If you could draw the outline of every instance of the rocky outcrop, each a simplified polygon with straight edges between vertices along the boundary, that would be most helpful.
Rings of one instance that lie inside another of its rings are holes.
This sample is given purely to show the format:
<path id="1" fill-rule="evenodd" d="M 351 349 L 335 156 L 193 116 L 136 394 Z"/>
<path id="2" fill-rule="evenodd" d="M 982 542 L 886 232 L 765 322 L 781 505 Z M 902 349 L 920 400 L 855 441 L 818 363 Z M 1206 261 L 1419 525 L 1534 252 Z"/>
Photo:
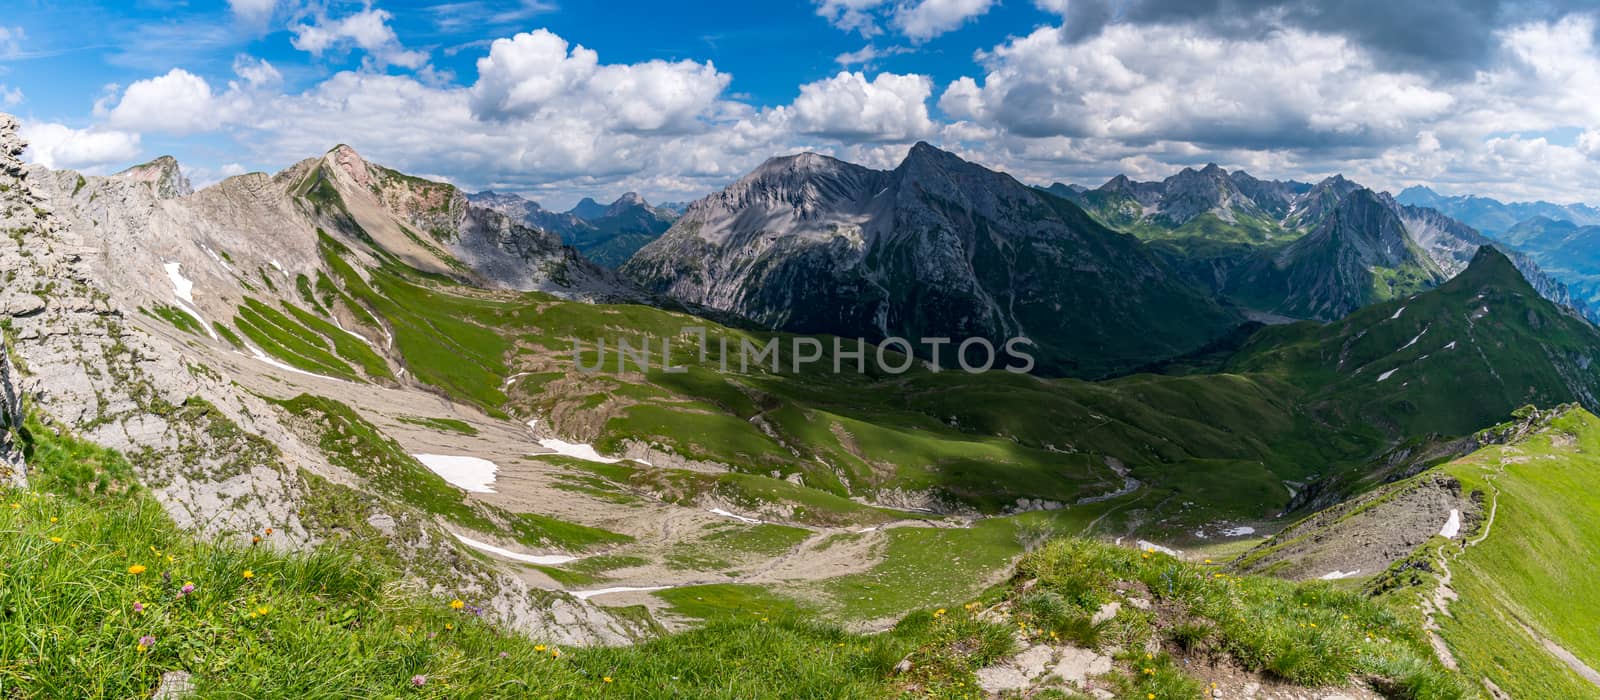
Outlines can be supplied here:
<path id="1" fill-rule="evenodd" d="M 301 551 L 351 533 L 352 523 L 373 520 L 404 523 L 387 537 L 388 548 L 408 570 L 443 594 L 474 595 L 492 615 L 539 638 L 569 644 L 624 643 L 637 634 L 635 627 L 584 601 L 536 589 L 460 549 L 431 516 L 381 496 L 291 429 L 281 409 L 242 387 L 222 369 L 235 354 L 219 341 L 185 334 L 134 310 L 144 303 L 193 303 L 191 310 L 223 319 L 244 289 L 244 276 L 281 259 L 284 268 L 315 270 L 315 219 L 304 218 L 269 177 L 250 174 L 192 195 L 170 198 L 138 177 L 89 178 L 22 164 L 15 120 L 0 113 L 0 233 L 0 269 L 6 294 L 0 297 L 6 339 L 0 357 L 0 389 L 9 423 L 21 394 L 47 430 L 72 434 L 124 454 L 138 481 L 180 527 L 205 538 L 244 543 L 272 528 L 265 545 Z M 366 510 L 342 520 L 331 517 L 353 503 Z M 177 260 L 171 280 L 161 263 Z M 7 430 L 4 454 L 16 448 Z M 374 529 L 361 536 L 386 537 Z"/>

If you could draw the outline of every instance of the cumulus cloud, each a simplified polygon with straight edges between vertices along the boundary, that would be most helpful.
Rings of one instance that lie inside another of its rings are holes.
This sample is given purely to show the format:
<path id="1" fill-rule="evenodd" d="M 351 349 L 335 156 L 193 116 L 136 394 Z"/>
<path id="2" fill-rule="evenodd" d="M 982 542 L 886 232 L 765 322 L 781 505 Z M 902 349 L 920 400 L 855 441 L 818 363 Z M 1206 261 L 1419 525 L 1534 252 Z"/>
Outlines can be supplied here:
<path id="1" fill-rule="evenodd" d="M 630 131 L 694 131 L 701 120 L 719 110 L 720 97 L 732 78 L 707 62 L 653 60 L 635 64 L 600 64 L 597 52 L 568 42 L 550 31 L 542 29 L 494 41 L 487 56 L 477 62 L 479 78 L 471 89 L 473 113 L 483 119 L 502 121 L 535 117 L 543 112 L 580 115 Z"/>
<path id="2" fill-rule="evenodd" d="M 893 20 L 895 25 L 901 32 L 914 41 L 925 41 L 957 28 L 970 19 L 985 14 L 993 4 L 993 0 L 920 0 L 916 2 L 904 3 L 896 7 Z"/>
<path id="3" fill-rule="evenodd" d="M 932 82 L 927 76 L 881 73 L 869 81 L 861 72 L 842 72 L 833 77 L 801 86 L 800 94 L 789 109 L 793 126 L 799 133 L 825 136 L 830 138 L 872 141 L 908 141 L 927 136 L 936 129 L 929 116 L 926 103 L 931 94 Z"/>
<path id="4" fill-rule="evenodd" d="M 140 135 L 117 130 L 96 128 L 76 129 L 57 123 L 43 122 L 24 122 L 21 127 L 21 136 L 29 145 L 26 156 L 33 162 L 52 168 L 95 169 L 109 165 L 125 163 L 139 154 Z"/>
<path id="5" fill-rule="evenodd" d="M 896 3 L 889 0 L 816 0 L 817 14 L 837 28 L 869 38 L 884 33 L 882 25 L 887 24 L 914 42 L 923 42 L 960 27 L 970 19 L 984 14 L 994 5 L 994 0 L 902 0 Z"/>
<path id="6" fill-rule="evenodd" d="M 182 69 L 175 68 L 163 76 L 137 81 L 128 86 L 117 105 L 110 110 L 107 121 L 113 128 L 144 132 L 188 133 L 216 129 L 220 122 L 216 100 L 208 83 L 202 78 Z"/>
<path id="7" fill-rule="evenodd" d="M 887 4 L 889 0 L 816 0 L 818 16 L 825 18 L 830 24 L 844 31 L 859 33 L 863 37 L 870 37 L 883 33 L 874 14 L 877 10 Z"/>
<path id="8" fill-rule="evenodd" d="M 405 49 L 394 30 L 388 25 L 393 16 L 387 10 L 370 8 L 335 20 L 319 13 L 312 23 L 296 23 L 289 27 L 294 36 L 290 43 L 297 49 L 318 56 L 331 50 L 345 50 L 353 47 L 365 51 L 370 59 L 381 65 L 395 65 L 407 68 L 421 68 L 427 61 L 427 53 Z"/>
<path id="9" fill-rule="evenodd" d="M 992 124 L 1017 135 L 1115 138 L 1132 144 L 1175 139 L 1213 146 L 1279 147 L 1289 145 L 1339 146 L 1410 139 L 1413 122 L 1441 115 L 1455 99 L 1414 74 L 1383 71 L 1342 37 L 1281 30 L 1259 39 L 1231 40 L 1180 27 L 1142 28 L 1118 24 L 1089 41 L 1071 42 L 1059 28 L 1044 28 L 994 49 L 984 57 L 989 70 L 981 83 L 964 77 L 952 83 L 941 97 L 940 107 L 954 116 Z"/>

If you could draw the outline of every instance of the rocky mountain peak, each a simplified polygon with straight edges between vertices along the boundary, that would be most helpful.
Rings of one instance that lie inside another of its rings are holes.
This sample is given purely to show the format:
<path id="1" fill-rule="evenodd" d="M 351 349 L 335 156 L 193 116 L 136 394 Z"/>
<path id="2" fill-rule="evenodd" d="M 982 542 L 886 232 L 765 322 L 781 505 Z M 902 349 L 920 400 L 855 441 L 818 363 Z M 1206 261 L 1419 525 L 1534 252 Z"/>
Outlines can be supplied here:
<path id="1" fill-rule="evenodd" d="M 322 160 L 325 165 L 329 165 L 346 174 L 357 184 L 363 187 L 370 188 L 374 186 L 375 178 L 370 165 L 354 148 L 344 144 L 339 144 L 325 154 Z"/>
<path id="2" fill-rule="evenodd" d="M 614 217 L 626 215 L 644 210 L 648 212 L 650 208 L 648 202 L 636 192 L 630 192 L 625 193 L 604 209 L 602 215 L 604 217 Z"/>
<path id="3" fill-rule="evenodd" d="M 152 184 L 160 198 L 169 198 L 187 196 L 194 191 L 189 181 L 182 173 L 179 163 L 173 156 L 163 155 L 149 162 L 133 166 L 116 174 L 116 176 Z"/>

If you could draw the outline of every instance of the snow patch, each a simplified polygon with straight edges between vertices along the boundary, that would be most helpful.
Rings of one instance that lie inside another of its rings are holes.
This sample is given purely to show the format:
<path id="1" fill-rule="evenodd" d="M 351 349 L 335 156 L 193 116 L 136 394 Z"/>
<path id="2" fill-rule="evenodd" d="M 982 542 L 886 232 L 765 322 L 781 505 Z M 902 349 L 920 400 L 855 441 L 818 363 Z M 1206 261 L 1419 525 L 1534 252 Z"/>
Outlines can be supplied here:
<path id="1" fill-rule="evenodd" d="M 275 368 L 288 372 L 334 382 L 349 383 L 344 380 L 303 370 L 284 363 L 270 356 L 253 344 L 247 342 L 246 346 L 251 352 L 255 359 Z"/>
<path id="2" fill-rule="evenodd" d="M 284 272 L 284 267 L 276 260 L 274 259 L 269 261 L 272 266 L 280 272 Z"/>
<path id="3" fill-rule="evenodd" d="M 1442 348 L 1446 350 L 1454 349 L 1456 346 L 1456 341 L 1452 341 L 1446 345 Z"/>
<path id="4" fill-rule="evenodd" d="M 625 461 L 621 459 L 605 457 L 597 452 L 591 445 L 583 443 L 570 443 L 554 438 L 545 438 L 537 440 L 539 445 L 557 454 L 582 460 L 605 464 L 611 464 Z M 632 460 L 648 465 L 650 464 L 641 460 Z M 529 427 L 533 428 L 533 421 L 529 421 Z"/>
<path id="5" fill-rule="evenodd" d="M 1426 334 L 1428 327 L 1425 326 L 1423 330 L 1406 344 L 1399 349 L 1404 350 L 1414 345 Z"/>
<path id="6" fill-rule="evenodd" d="M 1439 535 L 1450 539 L 1456 538 L 1459 534 L 1461 524 L 1460 517 L 1460 513 L 1458 509 L 1451 509 L 1447 521 L 1440 530 Z"/>
<path id="7" fill-rule="evenodd" d="M 557 565 L 566 563 L 576 560 L 576 557 L 564 555 L 532 555 L 519 553 L 486 543 L 477 541 L 452 531 L 453 536 L 464 544 L 472 548 L 498 555 L 505 558 L 538 565 Z"/>
<path id="8" fill-rule="evenodd" d="M 493 493 L 492 485 L 499 466 L 490 461 L 474 457 L 427 454 L 414 454 L 413 457 L 451 484 L 470 492 L 485 493 Z"/>
<path id="9" fill-rule="evenodd" d="M 1336 570 L 1323 575 L 1318 578 L 1321 580 L 1334 580 L 1347 578 L 1355 576 L 1360 573 L 1360 568 L 1352 571 L 1347 572 Z"/>
<path id="10" fill-rule="evenodd" d="M 1402 306 L 1391 316 L 1389 320 L 1394 320 L 1400 318 L 1401 314 L 1406 310 L 1407 306 Z"/>
<path id="11" fill-rule="evenodd" d="M 181 274 L 181 263 L 177 262 L 164 263 L 164 268 L 173 286 L 178 298 L 190 304 L 195 303 L 192 294 L 193 282 Z"/>
<path id="12" fill-rule="evenodd" d="M 1381 382 L 1385 380 L 1398 371 L 1398 368 L 1392 369 L 1382 373 L 1377 379 L 1376 382 Z"/>
<path id="13" fill-rule="evenodd" d="M 762 524 L 761 520 L 735 514 L 720 508 L 711 508 L 708 512 L 717 515 L 738 520 L 742 522 L 753 524 Z"/>
<path id="14" fill-rule="evenodd" d="M 587 600 L 596 596 L 611 594 L 615 593 L 644 591 L 645 592 L 663 590 L 673 587 L 671 586 L 657 586 L 635 587 L 622 586 L 583 591 L 573 591 L 569 594 L 581 600 Z"/>

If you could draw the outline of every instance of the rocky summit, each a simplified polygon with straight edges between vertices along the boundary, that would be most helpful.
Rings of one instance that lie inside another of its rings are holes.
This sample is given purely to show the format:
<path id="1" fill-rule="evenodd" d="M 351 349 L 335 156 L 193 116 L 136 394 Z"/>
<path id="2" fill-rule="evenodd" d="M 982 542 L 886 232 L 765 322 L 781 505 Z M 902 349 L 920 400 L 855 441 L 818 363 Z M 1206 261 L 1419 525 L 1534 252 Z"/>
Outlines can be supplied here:
<path id="1" fill-rule="evenodd" d="M 1197 348 L 1228 330 L 1238 317 L 1206 298 L 1133 238 L 1105 229 L 1073 206 L 922 142 L 892 171 L 877 171 L 810 153 L 770 160 L 728 188 L 693 204 L 663 237 L 640 250 L 620 271 L 641 286 L 693 304 L 730 312 L 776 329 L 866 338 L 983 337 L 997 345 L 1024 336 L 1038 345 L 1041 369 L 1054 375 L 1101 376 Z"/>

